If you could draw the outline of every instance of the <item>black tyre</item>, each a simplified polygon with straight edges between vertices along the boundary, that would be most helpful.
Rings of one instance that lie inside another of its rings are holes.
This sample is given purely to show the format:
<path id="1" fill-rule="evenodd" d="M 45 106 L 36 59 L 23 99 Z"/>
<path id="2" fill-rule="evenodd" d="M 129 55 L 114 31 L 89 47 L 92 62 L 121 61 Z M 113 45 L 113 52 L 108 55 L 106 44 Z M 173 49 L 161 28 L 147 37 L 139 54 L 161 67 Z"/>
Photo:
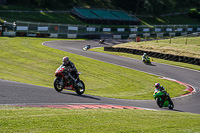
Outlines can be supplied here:
<path id="1" fill-rule="evenodd" d="M 172 102 L 171 98 L 169 98 L 169 104 L 168 108 L 171 109 L 175 108 L 174 107 L 173 100 Z"/>
<path id="2" fill-rule="evenodd" d="M 148 64 L 151 65 L 151 61 L 148 61 Z"/>
<path id="3" fill-rule="evenodd" d="M 161 100 L 158 98 L 156 98 L 156 102 L 159 107 L 162 108 L 163 107 L 163 103 L 162 100 Z"/>
<path id="4" fill-rule="evenodd" d="M 60 92 L 64 89 L 65 85 L 65 83 L 63 83 L 62 79 L 63 78 L 59 76 L 55 78 L 54 81 L 54 87 L 56 91 Z"/>
<path id="5" fill-rule="evenodd" d="M 77 82 L 76 92 L 78 95 L 82 95 L 85 91 L 85 86 L 83 81 L 81 79 L 78 84 Z"/>

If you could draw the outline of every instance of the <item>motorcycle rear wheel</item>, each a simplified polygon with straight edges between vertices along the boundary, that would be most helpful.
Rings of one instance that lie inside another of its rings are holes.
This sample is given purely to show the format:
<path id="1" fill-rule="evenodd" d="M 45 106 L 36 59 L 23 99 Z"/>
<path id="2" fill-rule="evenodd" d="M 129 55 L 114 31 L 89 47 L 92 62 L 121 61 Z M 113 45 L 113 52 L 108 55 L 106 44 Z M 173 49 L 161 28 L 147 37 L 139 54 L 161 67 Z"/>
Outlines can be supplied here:
<path id="1" fill-rule="evenodd" d="M 79 95 L 82 95 L 85 91 L 85 85 L 83 81 L 81 80 L 78 82 L 83 86 L 81 87 L 77 85 L 76 89 L 76 93 Z"/>
<path id="2" fill-rule="evenodd" d="M 61 81 L 62 79 L 63 78 L 59 76 L 55 78 L 54 81 L 54 87 L 57 92 L 61 92 L 64 88 L 65 86 L 64 82 L 63 84 L 59 84 L 63 81 Z"/>
<path id="3" fill-rule="evenodd" d="M 172 109 L 174 108 L 173 100 L 172 102 L 171 98 L 169 98 L 169 107 L 167 108 Z"/>
<path id="4" fill-rule="evenodd" d="M 147 61 L 147 64 L 151 65 L 151 61 Z"/>

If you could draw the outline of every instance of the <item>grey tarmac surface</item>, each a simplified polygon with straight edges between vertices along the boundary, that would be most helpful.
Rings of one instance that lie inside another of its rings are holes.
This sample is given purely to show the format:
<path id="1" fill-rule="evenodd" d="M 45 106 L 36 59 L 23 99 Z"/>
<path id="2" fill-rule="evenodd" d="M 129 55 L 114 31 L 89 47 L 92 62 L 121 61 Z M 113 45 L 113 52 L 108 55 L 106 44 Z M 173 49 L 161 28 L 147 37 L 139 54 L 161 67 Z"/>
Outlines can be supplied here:
<path id="1" fill-rule="evenodd" d="M 97 47 L 110 46 L 121 43 L 126 42 L 131 40 L 106 40 L 105 44 L 99 44 L 97 40 L 91 40 L 89 41 L 64 41 L 44 42 L 43 45 L 68 52 L 73 53 L 91 58 L 109 63 L 149 73 L 178 80 L 179 81 L 192 85 L 196 89 L 196 93 L 188 96 L 176 98 L 173 99 L 175 106 L 174 111 L 187 112 L 196 113 L 200 114 L 200 94 L 199 92 L 200 84 L 199 80 L 200 76 L 200 72 L 188 69 L 163 64 L 155 63 L 151 66 L 145 65 L 139 60 L 123 57 L 100 53 L 89 51 L 83 51 L 82 49 L 85 45 L 90 44 L 92 48 Z M 88 104 L 96 103 L 97 104 L 112 104 L 117 105 L 132 106 L 146 108 L 164 110 L 169 110 L 167 109 L 160 109 L 156 104 L 154 100 L 128 100 L 107 98 L 88 95 L 84 94 L 81 96 L 76 95 L 74 92 L 64 91 L 60 93 L 56 92 L 53 88 L 48 88 L 37 86 L 20 83 L 9 81 L 0 80 L 0 91 L 1 89 L 0 98 L 1 99 L 0 104 L 15 104 L 19 105 L 26 104 L 75 104 L 81 103 Z"/>

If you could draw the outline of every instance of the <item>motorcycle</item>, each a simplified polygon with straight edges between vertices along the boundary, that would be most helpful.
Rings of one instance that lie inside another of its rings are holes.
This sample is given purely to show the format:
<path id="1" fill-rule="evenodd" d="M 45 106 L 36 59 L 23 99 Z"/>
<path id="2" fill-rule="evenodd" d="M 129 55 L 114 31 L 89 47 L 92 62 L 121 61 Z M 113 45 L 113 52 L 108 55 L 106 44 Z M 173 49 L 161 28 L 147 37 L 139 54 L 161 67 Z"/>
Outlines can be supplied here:
<path id="1" fill-rule="evenodd" d="M 101 43 L 103 44 L 105 40 L 106 39 L 102 39 L 98 42 Z"/>
<path id="2" fill-rule="evenodd" d="M 145 64 L 150 65 L 151 65 L 151 61 L 149 57 L 145 58 L 147 59 L 143 58 L 142 60 Z"/>
<path id="3" fill-rule="evenodd" d="M 155 92 L 153 95 L 154 99 L 155 99 L 157 104 L 160 108 L 164 107 L 168 107 L 169 109 L 173 109 L 174 107 L 173 101 L 171 99 L 169 95 L 170 94 L 166 92 L 168 91 L 163 92 L 161 91 L 157 91 L 159 92 Z"/>
<path id="4" fill-rule="evenodd" d="M 75 80 L 73 76 L 72 76 L 70 72 L 70 68 L 65 68 L 61 65 L 60 67 L 56 69 L 55 74 L 56 78 L 54 80 L 54 87 L 56 91 L 61 92 L 63 89 L 70 90 L 74 91 L 79 95 L 83 94 L 85 91 L 85 86 L 83 81 L 79 79 L 79 76 L 78 76 L 77 80 L 76 78 Z M 73 84 L 74 80 L 76 81 L 76 87 L 73 86 Z M 82 74 L 79 72 L 78 72 L 78 75 Z M 66 70 L 68 71 L 65 71 Z"/>
<path id="5" fill-rule="evenodd" d="M 85 45 L 87 46 L 83 47 L 84 52 L 85 51 L 89 49 L 90 47 L 90 45 Z"/>

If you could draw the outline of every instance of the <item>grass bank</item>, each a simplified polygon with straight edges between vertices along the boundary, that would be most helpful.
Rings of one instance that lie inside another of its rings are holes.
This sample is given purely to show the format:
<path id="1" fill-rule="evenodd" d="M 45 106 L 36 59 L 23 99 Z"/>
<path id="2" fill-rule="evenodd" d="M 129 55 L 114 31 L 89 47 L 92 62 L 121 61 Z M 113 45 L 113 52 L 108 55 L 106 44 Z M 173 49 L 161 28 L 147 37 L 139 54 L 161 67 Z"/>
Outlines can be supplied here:
<path id="1" fill-rule="evenodd" d="M 178 25 L 188 25 L 188 24 L 192 25 L 199 24 L 199 21 L 196 21 L 192 19 L 186 15 L 175 15 L 173 16 L 154 17 L 142 17 L 140 18 L 141 20 L 142 25 L 171 25 L 169 24 Z"/>
<path id="2" fill-rule="evenodd" d="M 38 12 L 1 12 L 0 19 L 0 23 L 3 23 L 5 19 L 7 21 L 16 22 L 18 20 L 34 22 L 40 22 L 49 23 L 53 23 L 70 24 L 84 24 L 84 23 L 70 14 L 66 12 L 67 13 L 54 13 Z"/>
<path id="3" fill-rule="evenodd" d="M 25 38 L 16 37 L 12 38 L 6 37 L 2 37 L 0 44 L 0 78 L 2 79 L 9 80 L 31 84 L 49 87 L 53 88 L 54 72 L 57 67 L 62 64 L 62 57 L 69 56 L 70 60 L 74 62 L 78 70 L 82 72 L 81 79 L 85 82 L 86 86 L 86 94 L 96 95 L 97 96 L 117 98 L 128 99 L 153 99 L 152 96 L 153 91 L 155 82 L 159 82 L 169 90 L 171 97 L 176 97 L 186 93 L 182 91 L 186 87 L 167 80 L 160 79 L 156 76 L 133 70 L 95 60 L 85 57 L 50 48 L 45 46 L 41 45 L 43 41 L 55 41 L 59 39 L 41 38 Z"/>
<path id="4" fill-rule="evenodd" d="M 200 123 L 200 115 L 188 113 L 168 111 L 152 111 L 140 110 L 118 109 L 67 109 L 45 108 L 34 108 L 20 107 L 0 106 L 0 131 L 3 132 L 68 132 L 72 133 L 79 132 L 111 133 L 132 132 L 163 132 L 178 133 L 199 132 L 200 130 L 199 121 Z"/>
<path id="5" fill-rule="evenodd" d="M 175 55 L 191 57 L 200 58 L 200 37 L 188 37 L 187 40 L 187 44 L 185 44 L 186 42 L 186 37 L 175 37 L 177 38 L 172 38 L 170 42 L 170 39 L 158 40 L 158 43 L 157 40 L 149 41 L 144 42 L 146 41 L 137 42 L 133 41 L 134 42 L 125 43 L 113 46 L 116 47 L 120 47 L 136 49 L 148 51 L 158 52 L 166 54 L 171 54 Z"/>

